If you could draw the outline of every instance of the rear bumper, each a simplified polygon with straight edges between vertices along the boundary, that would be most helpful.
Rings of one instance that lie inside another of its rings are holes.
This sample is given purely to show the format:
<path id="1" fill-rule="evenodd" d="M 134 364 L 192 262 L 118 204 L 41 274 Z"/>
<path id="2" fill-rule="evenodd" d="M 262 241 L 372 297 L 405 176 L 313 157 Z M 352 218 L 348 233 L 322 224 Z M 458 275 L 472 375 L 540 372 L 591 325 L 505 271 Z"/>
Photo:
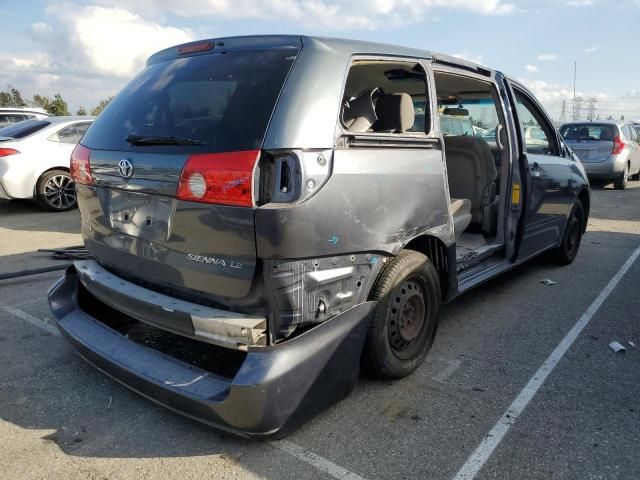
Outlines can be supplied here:
<path id="1" fill-rule="evenodd" d="M 582 162 L 582 164 L 588 177 L 598 179 L 614 179 L 621 175 L 626 165 L 624 159 L 616 157 L 617 158 L 611 158 L 603 162 Z"/>
<path id="2" fill-rule="evenodd" d="M 370 316 L 376 302 L 362 303 L 340 314 L 295 338 L 274 346 L 250 348 L 245 360 L 233 378 L 221 377 L 134 342 L 89 315 L 78 306 L 79 279 L 74 267 L 70 267 L 64 276 L 49 291 L 49 302 L 59 328 L 75 350 L 86 360 L 97 368 L 134 391 L 170 409 L 199 421 L 236 434 L 251 437 L 263 437 L 278 434 L 283 435 L 319 411 L 347 396 L 355 383 L 359 370 L 360 355 Z"/>

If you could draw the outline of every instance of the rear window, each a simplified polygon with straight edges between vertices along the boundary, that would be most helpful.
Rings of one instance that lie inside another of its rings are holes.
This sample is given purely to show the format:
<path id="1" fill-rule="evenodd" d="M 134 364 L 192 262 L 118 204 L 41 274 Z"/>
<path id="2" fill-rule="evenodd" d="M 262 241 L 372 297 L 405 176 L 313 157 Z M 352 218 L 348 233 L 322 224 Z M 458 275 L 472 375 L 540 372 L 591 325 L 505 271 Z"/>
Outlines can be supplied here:
<path id="1" fill-rule="evenodd" d="M 188 152 L 220 152 L 259 149 L 277 99 L 298 50 L 287 48 L 258 51 L 230 51 L 175 59 L 149 66 L 124 88 L 99 116 L 83 138 L 82 143 L 92 149 L 177 153 Z M 172 137 L 191 140 L 197 145 L 179 146 L 173 145 L 135 146 L 126 141 L 130 135 L 148 137 Z"/>
<path id="2" fill-rule="evenodd" d="M 560 132 L 563 138 L 567 140 L 586 140 L 609 141 L 613 141 L 617 134 L 617 127 L 613 125 L 601 124 L 570 124 L 561 127 Z"/>
<path id="3" fill-rule="evenodd" d="M 33 134 L 51 124 L 49 121 L 41 120 L 26 120 L 0 129 L 0 137 L 16 139 L 21 139 Z"/>

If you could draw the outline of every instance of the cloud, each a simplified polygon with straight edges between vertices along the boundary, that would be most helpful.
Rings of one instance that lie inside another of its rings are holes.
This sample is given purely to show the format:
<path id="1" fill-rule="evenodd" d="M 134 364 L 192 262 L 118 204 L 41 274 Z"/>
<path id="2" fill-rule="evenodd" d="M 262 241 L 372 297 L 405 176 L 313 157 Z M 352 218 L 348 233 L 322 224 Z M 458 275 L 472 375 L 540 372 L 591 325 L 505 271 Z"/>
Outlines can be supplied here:
<path id="1" fill-rule="evenodd" d="M 455 53 L 452 55 L 453 57 L 473 62 L 478 64 L 482 64 L 483 62 L 483 56 L 480 54 L 473 54 L 465 50 L 464 51 L 459 53 Z"/>
<path id="2" fill-rule="evenodd" d="M 134 2 L 130 0 L 103 0 L 101 1 L 149 16 L 161 11 L 184 17 L 214 17 L 218 19 L 250 19 L 301 24 L 305 26 L 322 27 L 331 30 L 371 30 L 381 27 L 414 23 L 425 20 L 425 16 L 436 10 L 460 10 L 485 15 L 503 15 L 515 12 L 515 5 L 507 0 L 315 0 L 148 0 L 144 2 Z"/>
<path id="3" fill-rule="evenodd" d="M 558 55 L 556 54 L 552 54 L 545 53 L 537 55 L 537 59 L 540 61 L 554 61 L 558 59 Z"/>
<path id="4" fill-rule="evenodd" d="M 113 95 L 123 87 L 127 80 L 143 69 L 147 57 L 162 48 L 191 40 L 194 35 L 190 30 L 164 25 L 158 22 L 147 20 L 139 15 L 117 6 L 108 7 L 95 5 L 83 6 L 62 3 L 47 7 L 48 21 L 31 24 L 28 34 L 35 47 L 32 51 L 16 54 L 0 51 L 0 61 L 3 67 L 0 71 L 0 85 L 12 84 L 19 88 L 25 96 L 30 97 L 36 93 L 50 96 L 60 92 L 74 111 L 80 104 L 90 109 L 103 98 Z"/>
<path id="5" fill-rule="evenodd" d="M 582 7 L 591 6 L 594 4 L 594 0 L 568 0 L 567 5 L 574 7 Z"/>
<path id="6" fill-rule="evenodd" d="M 584 53 L 589 54 L 594 52 L 597 51 L 597 47 L 593 46 L 583 49 Z"/>
<path id="7" fill-rule="evenodd" d="M 128 78 L 143 68 L 146 58 L 152 53 L 168 46 L 186 42 L 192 39 L 193 35 L 190 30 L 161 25 L 144 19 L 140 16 L 118 7 L 87 6 L 83 7 L 66 5 L 48 7 L 48 13 L 58 19 L 54 28 L 42 23 L 32 24 L 31 31 L 33 39 L 62 67 L 76 71 L 82 69 L 90 73 L 114 77 Z"/>
<path id="8" fill-rule="evenodd" d="M 535 96 L 543 105 L 553 119 L 559 119 L 562 107 L 563 100 L 566 100 L 566 113 L 568 119 L 571 114 L 571 108 L 572 104 L 570 99 L 573 98 L 573 90 L 568 86 L 563 84 L 549 83 L 542 80 L 520 79 L 521 82 L 530 89 Z M 605 101 L 611 99 L 611 95 L 603 92 L 593 91 L 577 91 L 575 96 L 586 98 L 594 98 L 600 101 Z"/>
<path id="9" fill-rule="evenodd" d="M 538 67 L 534 65 L 528 64 L 526 66 L 525 64 L 525 69 L 529 72 L 536 72 L 538 71 Z"/>

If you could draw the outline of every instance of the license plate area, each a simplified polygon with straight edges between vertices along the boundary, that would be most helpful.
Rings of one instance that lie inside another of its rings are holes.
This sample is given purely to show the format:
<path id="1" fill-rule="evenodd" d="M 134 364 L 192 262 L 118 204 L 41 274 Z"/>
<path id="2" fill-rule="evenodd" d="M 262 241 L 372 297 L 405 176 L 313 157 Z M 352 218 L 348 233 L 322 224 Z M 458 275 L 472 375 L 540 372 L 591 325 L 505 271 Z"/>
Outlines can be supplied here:
<path id="1" fill-rule="evenodd" d="M 172 224 L 176 207 L 176 200 L 172 198 L 157 196 L 141 193 L 113 190 L 109 190 L 108 199 L 108 213 L 111 230 L 151 241 L 158 241 L 167 242 L 171 236 Z"/>

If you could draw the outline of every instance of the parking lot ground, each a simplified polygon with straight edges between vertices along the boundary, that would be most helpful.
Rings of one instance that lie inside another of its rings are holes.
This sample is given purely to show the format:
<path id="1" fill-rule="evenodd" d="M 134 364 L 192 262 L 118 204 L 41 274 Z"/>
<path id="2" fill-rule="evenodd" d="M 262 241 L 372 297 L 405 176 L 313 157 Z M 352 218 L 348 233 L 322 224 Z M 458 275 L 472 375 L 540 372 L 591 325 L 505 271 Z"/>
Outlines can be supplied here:
<path id="1" fill-rule="evenodd" d="M 428 361 L 411 377 L 391 383 L 362 378 L 352 395 L 304 425 L 284 441 L 256 442 L 235 438 L 174 414 L 134 394 L 83 362 L 54 331 L 44 327 L 50 316 L 44 296 L 59 272 L 0 282 L 0 478 L 345 478 L 358 479 L 414 478 L 453 479 L 550 354 L 595 301 L 640 245 L 640 182 L 631 182 L 629 190 L 593 189 L 591 219 L 577 260 L 569 267 L 558 267 L 539 258 L 462 296 L 444 308 L 438 334 Z M 640 262 L 638 258 L 610 292 L 477 473 L 476 478 L 640 479 Z M 31 252 L 52 242 L 48 235 L 36 236 L 31 232 L 51 232 L 60 246 L 78 244 L 78 214 L 41 214 L 35 206 L 0 203 L 0 272 L 37 267 L 52 261 Z M 614 353 L 607 344 L 616 340 L 628 347 L 625 353 Z M 559 283 L 552 285 L 539 283 L 547 278 Z"/>

